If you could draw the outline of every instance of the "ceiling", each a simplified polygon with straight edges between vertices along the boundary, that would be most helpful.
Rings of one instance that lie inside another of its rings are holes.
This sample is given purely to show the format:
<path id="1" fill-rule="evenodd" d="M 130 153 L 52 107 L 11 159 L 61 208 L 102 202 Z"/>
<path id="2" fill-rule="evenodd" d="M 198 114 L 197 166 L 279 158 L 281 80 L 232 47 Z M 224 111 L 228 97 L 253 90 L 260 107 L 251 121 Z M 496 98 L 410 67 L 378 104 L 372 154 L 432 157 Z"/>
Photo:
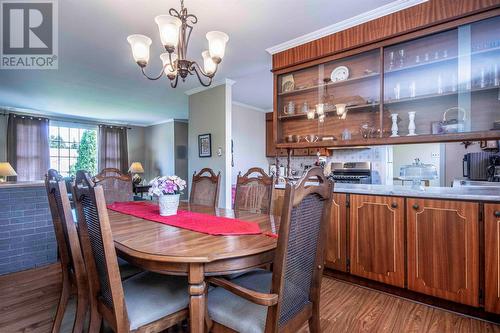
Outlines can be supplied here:
<path id="1" fill-rule="evenodd" d="M 184 92 L 199 86 L 197 79 L 192 77 L 174 89 L 170 88 L 166 78 L 156 82 L 145 79 L 134 62 L 126 38 L 129 34 L 138 33 L 147 35 L 153 39 L 150 63 L 146 71 L 156 75 L 161 65 L 159 55 L 162 51 L 154 16 L 167 13 L 170 7 L 180 8 L 178 0 L 59 0 L 59 70 L 0 70 L 0 105 L 17 108 L 34 110 L 49 115 L 69 116 L 83 119 L 142 125 L 148 125 L 174 118 L 188 118 L 187 96 Z M 201 52 L 207 48 L 205 33 L 211 30 L 225 31 L 230 37 L 225 56 L 215 80 L 227 78 L 237 81 L 233 87 L 233 100 L 263 109 L 272 109 L 272 92 L 271 57 L 265 49 L 387 4 L 394 0 L 359 0 L 355 1 L 335 0 L 184 0 L 188 10 L 198 16 L 199 23 L 195 26 L 188 51 L 189 57 L 201 61 Z"/>

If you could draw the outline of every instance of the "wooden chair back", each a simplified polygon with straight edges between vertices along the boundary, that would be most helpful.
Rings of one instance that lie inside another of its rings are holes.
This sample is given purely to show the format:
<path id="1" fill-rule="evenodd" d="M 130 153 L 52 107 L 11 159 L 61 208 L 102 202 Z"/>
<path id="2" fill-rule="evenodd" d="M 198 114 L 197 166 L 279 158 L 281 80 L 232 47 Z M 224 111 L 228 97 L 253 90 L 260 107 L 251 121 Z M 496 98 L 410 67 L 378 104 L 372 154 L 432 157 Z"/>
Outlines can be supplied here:
<path id="1" fill-rule="evenodd" d="M 75 181 L 74 192 L 74 198 L 79 218 L 80 236 L 90 282 L 91 304 L 91 311 L 97 311 L 108 322 L 115 332 L 128 332 L 130 328 L 116 253 L 112 236 L 110 224 L 105 200 L 103 187 L 93 182 L 89 174 L 83 171 L 78 171 Z"/>
<path id="2" fill-rule="evenodd" d="M 198 173 L 194 172 L 191 185 L 191 189 L 189 201 L 192 204 L 202 205 L 204 206 L 217 207 L 218 203 L 220 187 L 220 172 L 216 175 L 212 169 L 208 168 L 204 168 Z"/>
<path id="3" fill-rule="evenodd" d="M 312 317 L 313 311 L 318 315 L 322 273 L 323 267 L 327 225 L 330 217 L 331 199 L 334 184 L 324 176 L 322 168 L 317 167 L 309 170 L 301 179 L 296 186 L 287 183 L 286 187 L 277 248 L 273 265 L 273 272 L 271 293 L 278 294 L 279 299 L 277 304 L 268 309 L 265 333 L 282 331 L 289 332 L 298 331 L 305 321 Z M 318 186 L 305 184 L 313 178 L 318 178 Z M 319 332 L 319 317 L 315 319 L 317 327 L 314 331 Z"/>
<path id="4" fill-rule="evenodd" d="M 60 301 L 54 323 L 54 329 L 58 332 L 65 311 L 67 298 L 71 292 L 71 290 L 75 290 L 78 295 L 77 315 L 75 319 L 74 328 L 74 332 L 80 332 L 83 327 L 84 313 L 82 318 L 81 313 L 86 311 L 88 287 L 87 278 L 87 274 L 85 266 L 77 228 L 73 216 L 65 180 L 59 174 L 56 170 L 50 169 L 47 173 L 45 180 L 45 185 L 59 252 L 62 271 L 63 288 L 61 297 L 66 299 L 66 301 Z"/>
<path id="5" fill-rule="evenodd" d="M 234 210 L 241 211 L 246 211 L 265 214 L 270 214 L 273 192 L 274 176 L 268 176 L 262 168 L 254 167 L 248 170 L 242 177 L 240 172 L 237 177 L 234 205 Z"/>
<path id="6" fill-rule="evenodd" d="M 128 174 L 122 173 L 119 169 L 113 168 L 104 168 L 99 174 L 94 177 L 94 182 L 102 186 L 105 195 L 106 203 L 110 203 L 128 201 L 133 201 L 133 188 L 132 177 Z"/>

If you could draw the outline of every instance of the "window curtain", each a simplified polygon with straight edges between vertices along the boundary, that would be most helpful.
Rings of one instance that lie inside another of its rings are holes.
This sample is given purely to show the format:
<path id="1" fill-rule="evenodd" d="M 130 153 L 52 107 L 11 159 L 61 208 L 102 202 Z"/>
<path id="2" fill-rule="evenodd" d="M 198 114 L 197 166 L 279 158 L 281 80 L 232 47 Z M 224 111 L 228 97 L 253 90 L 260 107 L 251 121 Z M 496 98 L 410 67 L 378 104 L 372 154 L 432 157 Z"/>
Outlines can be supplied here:
<path id="1" fill-rule="evenodd" d="M 100 170 L 107 168 L 117 168 L 126 174 L 128 171 L 128 161 L 127 138 L 127 129 L 123 127 L 119 127 L 100 125 L 99 128 L 98 148 L 99 162 L 98 166 Z"/>
<path id="2" fill-rule="evenodd" d="M 49 142 L 49 120 L 45 118 L 32 117 L 10 114 L 9 117 L 7 131 L 7 159 L 17 173 L 17 181 L 30 181 L 43 180 L 45 175 L 50 167 Z"/>

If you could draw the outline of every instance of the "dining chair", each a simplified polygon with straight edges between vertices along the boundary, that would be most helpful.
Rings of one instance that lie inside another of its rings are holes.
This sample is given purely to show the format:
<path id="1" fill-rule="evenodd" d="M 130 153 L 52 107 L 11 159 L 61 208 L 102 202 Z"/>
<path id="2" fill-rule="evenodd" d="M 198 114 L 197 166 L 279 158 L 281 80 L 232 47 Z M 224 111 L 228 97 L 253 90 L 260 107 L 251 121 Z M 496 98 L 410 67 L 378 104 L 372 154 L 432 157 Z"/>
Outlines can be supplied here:
<path id="1" fill-rule="evenodd" d="M 325 232 L 329 218 L 333 183 L 325 178 L 322 168 L 311 168 L 296 186 L 287 184 L 274 261 L 273 272 L 259 270 L 248 273 L 231 281 L 221 278 L 209 278 L 208 282 L 218 287 L 208 293 L 209 326 L 212 332 L 237 332 L 248 333 L 263 332 L 267 333 L 278 332 L 297 332 L 307 320 L 310 332 L 320 332 L 319 305 L 324 256 Z M 313 177 L 318 179 L 319 185 L 311 185 L 309 180 Z"/>
<path id="2" fill-rule="evenodd" d="M 143 272 L 121 282 L 114 244 L 102 186 L 95 184 L 88 173 L 78 170 L 74 189 L 76 206 L 80 217 L 80 235 L 84 257 L 89 277 L 90 291 L 90 317 L 89 332 L 99 332 L 103 319 L 116 333 L 129 332 L 160 332 L 187 318 L 189 299 L 187 278 L 179 276 L 171 276 L 148 272 Z"/>
<path id="3" fill-rule="evenodd" d="M 274 178 L 273 176 L 268 176 L 262 168 L 254 167 L 248 170 L 242 177 L 240 172 L 237 177 L 234 205 L 234 210 L 239 211 L 247 211 L 255 213 L 269 214 L 271 211 L 272 198 L 273 194 Z"/>
<path id="4" fill-rule="evenodd" d="M 94 178 L 94 182 L 99 184 L 103 187 L 105 199 L 108 204 L 116 202 L 131 201 L 133 200 L 133 187 L 132 178 L 129 174 L 125 174 L 118 169 L 114 168 L 105 168 L 98 174 Z"/>
<path id="5" fill-rule="evenodd" d="M 76 295 L 76 311 L 72 332 L 77 333 L 82 332 L 89 302 L 88 299 L 88 287 L 87 276 L 77 230 L 73 216 L 67 190 L 65 178 L 64 180 L 56 170 L 51 169 L 47 172 L 45 183 L 58 248 L 62 272 L 62 289 L 58 305 L 52 327 L 52 333 L 59 332 L 70 295 Z"/>
<path id="6" fill-rule="evenodd" d="M 212 169 L 208 168 L 204 168 L 198 173 L 194 172 L 192 179 L 190 196 L 189 201 L 192 204 L 194 204 L 206 206 L 210 206 L 216 208 L 218 204 L 219 193 L 220 187 L 220 172 L 216 175 Z"/>

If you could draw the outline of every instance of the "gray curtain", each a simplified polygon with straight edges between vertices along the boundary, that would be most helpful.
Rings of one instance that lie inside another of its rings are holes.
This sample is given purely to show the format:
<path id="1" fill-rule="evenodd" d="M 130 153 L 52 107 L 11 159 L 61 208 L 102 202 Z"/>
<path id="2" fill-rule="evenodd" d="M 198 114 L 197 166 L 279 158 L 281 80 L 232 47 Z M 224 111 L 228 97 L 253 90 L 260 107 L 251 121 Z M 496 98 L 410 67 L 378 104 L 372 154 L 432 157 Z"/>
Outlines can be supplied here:
<path id="1" fill-rule="evenodd" d="M 49 142 L 49 121 L 45 118 L 32 117 L 10 114 L 9 117 L 7 131 L 7 159 L 18 174 L 17 181 L 28 181 L 43 180 L 46 173 L 50 167 Z"/>
<path id="2" fill-rule="evenodd" d="M 99 125 L 99 136 L 98 141 L 99 147 L 98 151 L 99 157 L 98 166 L 99 170 L 107 168 L 116 168 L 127 174 L 128 170 L 128 161 L 127 138 L 127 128 L 121 127 Z"/>

